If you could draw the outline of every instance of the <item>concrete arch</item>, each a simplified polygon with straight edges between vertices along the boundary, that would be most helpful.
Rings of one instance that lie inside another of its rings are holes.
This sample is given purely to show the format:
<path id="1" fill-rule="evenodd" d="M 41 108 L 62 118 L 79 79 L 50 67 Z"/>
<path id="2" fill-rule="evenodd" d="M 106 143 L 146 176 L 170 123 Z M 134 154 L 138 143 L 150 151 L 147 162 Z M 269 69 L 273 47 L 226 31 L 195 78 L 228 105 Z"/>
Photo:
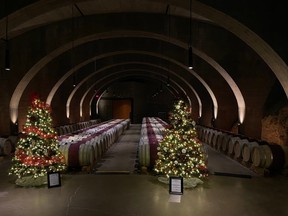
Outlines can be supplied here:
<path id="1" fill-rule="evenodd" d="M 198 104 L 199 108 L 199 117 L 201 117 L 202 113 L 202 102 L 196 90 L 184 79 L 180 76 L 173 72 L 172 71 L 173 75 L 174 75 L 178 77 L 183 82 L 192 90 L 194 94 L 197 99 Z M 170 81 L 172 82 L 186 95 L 187 99 L 189 102 L 190 107 L 192 107 L 192 103 L 190 98 L 187 94 L 186 90 L 179 84 L 172 79 Z M 112 76 L 115 74 L 110 74 L 104 77 L 103 77 L 96 82 L 95 85 L 100 82 L 106 78 L 110 76 Z M 153 71 L 149 70 L 148 72 L 156 74 L 163 77 L 164 79 L 167 78 L 163 75 Z M 83 102 L 85 98 L 85 97 L 91 89 L 92 87 L 86 91 L 81 100 Z M 125 70 L 117 72 L 117 73 L 121 73 L 129 71 L 136 71 L 136 69 L 132 69 L 128 70 Z M 141 70 L 137 69 L 137 72 L 147 72 L 147 70 Z M 80 112 L 81 112 L 81 108 L 83 104 L 81 102 L 80 104 Z M 166 69 L 159 66 L 158 66 L 159 68 L 164 69 Z M 70 105 L 69 103 L 69 107 L 65 107 L 70 109 Z M 152 66 L 157 67 L 156 65 L 152 65 Z M 136 62 L 131 62 L 134 63 Z M 115 79 L 110 79 L 113 80 Z M 159 80 L 162 81 L 164 80 Z M 142 62 L 141 64 L 143 64 Z M 81 113 L 79 114 L 81 115 Z"/>
<path id="2" fill-rule="evenodd" d="M 20 99 L 24 91 L 28 84 L 37 73 L 41 69 L 47 64 L 51 61 L 58 56 L 71 48 L 71 43 L 68 43 L 55 50 L 45 57 L 36 63 L 26 74 L 18 84 L 11 98 L 10 105 L 10 117 L 12 122 L 16 122 L 18 115 L 18 107 Z M 126 36 L 135 37 L 146 37 L 165 41 L 166 42 L 171 43 L 182 48 L 186 49 L 186 44 L 177 40 L 174 40 L 166 36 L 161 35 L 153 33 L 142 32 L 128 31 L 114 31 L 112 32 L 106 32 L 92 35 L 76 40 L 74 44 L 80 45 L 94 40 L 98 38 L 105 38 L 103 39 L 111 38 L 120 37 L 128 37 Z M 166 57 L 161 58 L 168 60 L 181 67 L 186 71 L 197 78 L 208 91 L 213 102 L 214 112 L 214 118 L 217 119 L 218 108 L 218 104 L 215 96 L 213 92 L 206 82 L 196 73 L 192 70 L 188 70 L 186 66 L 170 58 Z M 64 81 L 65 79 L 64 77 L 60 80 Z M 235 88 L 235 84 L 234 86 L 230 86 L 231 88 Z M 212 60 L 207 58 L 205 59 L 210 61 Z M 74 72 L 70 70 L 71 75 Z M 56 86 L 58 89 L 59 82 Z M 237 95 L 234 96 L 237 98 Z"/>
<path id="3" fill-rule="evenodd" d="M 270 68 L 277 78 L 282 86 L 288 99 L 288 66 L 278 54 L 260 37 L 257 34 L 241 23 L 229 16 L 203 4 L 198 1 L 193 1 L 193 11 L 207 18 L 228 31 L 232 33 L 243 41 L 257 53 Z"/>
<path id="4" fill-rule="evenodd" d="M 100 100 L 103 96 L 105 93 L 105 91 L 103 91 L 99 97 L 99 98 L 96 103 L 96 107 L 95 108 L 96 114 L 99 114 L 99 104 Z M 90 117 L 92 112 L 91 110 L 93 99 L 97 93 L 94 93 L 90 99 L 89 102 L 89 111 Z M 170 86 L 178 95 L 179 93 L 173 86 Z M 167 88 L 171 93 L 171 94 L 175 96 L 175 95 L 172 91 L 171 89 Z M 82 108 L 83 106 L 84 100 L 86 96 L 84 98 L 83 96 Z M 105 88 L 105 86 L 104 86 L 99 89 Z M 190 98 L 187 99 L 191 102 Z M 162 81 L 161 79 L 160 81 Z"/>
<path id="5" fill-rule="evenodd" d="M 94 84 L 89 88 L 86 91 L 83 95 L 80 101 L 79 108 L 80 106 L 80 116 L 81 114 L 84 100 L 87 95 L 93 88 L 93 87 L 106 78 L 110 76 L 112 76 L 119 73 L 120 74 L 124 73 L 130 70 L 125 70 L 123 71 L 119 71 L 113 74 L 110 74 L 105 77 L 103 77 Z M 176 82 L 172 80 L 170 81 L 179 88 L 185 95 L 188 101 L 190 106 L 192 106 L 192 103 L 190 98 L 187 94 L 183 87 Z M 109 83 L 110 83 L 118 79 L 120 78 L 117 78 L 113 78 L 115 79 L 110 79 Z M 121 78 L 126 77 L 132 76 L 130 75 L 124 74 Z M 199 98 L 201 104 L 201 101 L 196 91 L 196 96 L 198 101 Z M 156 74 L 164 77 L 165 79 L 165 76 L 161 74 L 155 73 Z M 90 106 L 91 108 L 92 99 L 94 98 L 91 98 L 90 101 Z M 102 88 L 108 84 L 104 84 L 106 85 L 103 85 L 99 88 Z M 141 72 L 147 72 L 147 70 L 144 70 Z M 140 76 L 148 76 L 144 74 L 143 74 Z M 134 69 L 130 71 L 135 71 Z M 136 70 L 140 72 L 142 71 L 137 70 L 139 69 Z M 148 72 L 152 72 L 153 73 L 152 71 L 148 71 Z M 159 81 L 164 81 L 162 80 L 161 80 Z"/>
<path id="6" fill-rule="evenodd" d="M 148 63 L 138 62 L 127 62 L 129 63 L 124 63 L 112 65 L 106 67 L 92 73 L 80 82 L 73 90 L 69 96 L 67 101 L 66 104 L 66 115 L 68 119 L 69 117 L 70 103 L 73 97 L 76 92 L 84 82 L 90 79 L 91 77 L 100 72 L 108 69 L 118 65 L 137 64 L 141 65 L 140 64 L 152 66 L 160 69 L 165 70 L 177 77 L 185 83 L 194 93 L 197 99 L 199 107 L 199 117 L 203 116 L 202 115 L 202 103 L 198 94 L 194 88 L 184 79 L 176 73 L 163 67 L 156 65 Z M 50 98 L 53 96 L 49 94 Z M 127 53 L 125 50 L 124 53 Z M 138 71 L 142 71 L 140 70 L 138 69 Z M 184 89 L 183 92 L 185 92 Z M 52 101 L 50 100 L 49 100 L 50 102 Z M 191 106 L 191 103 L 190 104 Z"/>
<path id="7" fill-rule="evenodd" d="M 233 92 L 237 102 L 238 108 L 238 114 L 239 122 L 242 123 L 243 123 L 245 117 L 246 107 L 244 98 L 239 88 L 235 82 L 231 77 L 227 71 L 213 59 L 197 49 L 194 48 L 194 54 L 206 61 L 209 64 L 224 78 L 230 87 Z"/>
<path id="8" fill-rule="evenodd" d="M 235 35 L 242 40 L 256 52 L 267 64 L 278 79 L 288 98 L 288 80 L 287 76 L 288 70 L 288 66 L 276 52 L 261 38 L 247 27 L 231 17 L 200 2 L 193 0 L 193 5 L 192 12 L 193 18 L 210 22 L 222 27 Z M 48 23 L 46 19 L 53 17 L 53 22 L 69 18 L 70 13 L 66 13 L 72 2 L 66 0 L 59 1 L 55 0 L 49 0 L 49 7 L 46 7 L 47 2 L 37 2 L 20 9 L 8 16 L 11 20 L 9 31 L 17 31 L 22 28 L 29 30 Z M 94 14 L 98 13 L 129 12 L 137 11 L 140 12 L 151 12 L 151 8 L 157 8 L 160 10 L 153 12 L 156 13 L 166 7 L 167 2 L 163 2 L 162 0 L 144 0 L 140 2 L 145 5 L 137 4 L 127 4 L 117 4 L 117 1 L 113 2 L 110 1 L 110 7 L 105 7 L 105 1 L 97 2 L 98 6 L 93 11 Z M 171 9 L 171 15 L 185 17 L 189 17 L 189 3 L 175 0 L 171 0 L 169 2 Z M 32 26 L 28 24 L 32 19 L 37 25 Z M 3 18 L 0 22 L 1 26 L 5 26 L 5 19 Z M 86 2 L 86 0 L 77 0 L 73 3 L 79 3 Z M 4 27 L 0 33 L 1 37 L 5 36 Z M 27 13 L 31 16 L 26 16 Z M 147 8 L 146 11 L 144 6 Z"/>

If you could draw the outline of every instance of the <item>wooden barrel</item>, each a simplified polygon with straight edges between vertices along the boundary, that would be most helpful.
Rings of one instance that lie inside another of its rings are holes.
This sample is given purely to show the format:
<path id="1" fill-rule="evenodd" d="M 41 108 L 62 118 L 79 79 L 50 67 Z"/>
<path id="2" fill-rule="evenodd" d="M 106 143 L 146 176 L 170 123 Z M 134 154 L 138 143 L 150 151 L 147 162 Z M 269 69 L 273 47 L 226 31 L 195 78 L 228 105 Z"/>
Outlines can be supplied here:
<path id="1" fill-rule="evenodd" d="M 221 150 L 221 146 L 224 138 L 226 134 L 221 132 L 220 132 L 217 137 L 216 144 L 215 145 L 215 149 L 220 150 Z"/>
<path id="2" fill-rule="evenodd" d="M 202 140 L 203 134 L 203 127 L 202 127 L 198 125 L 195 126 L 195 127 L 197 134 L 199 140 Z"/>
<path id="3" fill-rule="evenodd" d="M 90 145 L 92 145 L 94 149 L 95 160 L 98 161 L 99 161 L 101 157 L 102 157 L 104 152 L 102 148 L 101 139 L 100 137 L 96 137 L 94 138 L 90 141 Z"/>
<path id="4" fill-rule="evenodd" d="M 203 127 L 199 127 L 201 128 L 200 132 L 201 130 L 201 136 L 198 138 L 202 141 L 204 141 L 204 138 L 206 133 L 206 129 Z"/>
<path id="5" fill-rule="evenodd" d="M 221 133 L 222 132 L 217 131 L 213 131 L 212 137 L 211 140 L 211 146 L 214 148 L 216 148 L 218 138 Z"/>
<path id="6" fill-rule="evenodd" d="M 207 135 L 207 140 L 206 144 L 211 145 L 212 145 L 212 139 L 213 135 L 215 132 L 215 130 L 214 129 L 210 129 Z"/>
<path id="7" fill-rule="evenodd" d="M 95 158 L 94 151 L 95 153 L 94 148 L 92 145 L 87 145 L 83 144 L 79 146 L 79 166 L 89 166 L 94 164 Z M 69 151 L 70 145 L 74 145 L 72 144 L 68 144 L 66 145 L 61 145 L 60 144 L 59 149 L 64 156 L 66 165 L 69 165 L 69 161 L 74 160 L 74 158 L 69 157 Z"/>
<path id="8" fill-rule="evenodd" d="M 207 139 L 208 135 L 210 129 L 209 128 L 205 128 L 204 130 L 203 139 L 202 141 L 205 143 L 207 143 L 208 137 Z"/>
<path id="9" fill-rule="evenodd" d="M 253 146 L 252 153 L 251 157 L 253 166 L 263 168 L 269 168 L 272 162 L 273 158 L 271 150 L 269 146 L 270 145 L 263 144 L 265 145 L 259 145 L 254 147 Z"/>
<path id="10" fill-rule="evenodd" d="M 288 146 L 285 146 L 281 145 L 281 147 L 283 150 L 285 157 L 285 161 L 283 169 L 284 168 L 288 168 Z"/>
<path id="11" fill-rule="evenodd" d="M 252 156 L 252 151 L 253 147 L 258 146 L 259 146 L 259 143 L 255 141 L 251 142 L 248 142 L 243 144 L 242 151 L 242 158 L 243 162 L 248 162 L 246 163 L 252 162 L 252 159 L 251 154 Z"/>
<path id="12" fill-rule="evenodd" d="M 202 141 L 203 133 L 204 132 L 203 127 L 196 125 L 195 129 L 196 128 L 197 135 L 199 140 Z"/>
<path id="13" fill-rule="evenodd" d="M 228 146 L 230 138 L 233 137 L 232 135 L 228 134 L 224 133 L 226 134 L 223 134 L 223 136 L 220 149 L 222 152 L 227 153 L 228 151 Z"/>
<path id="14" fill-rule="evenodd" d="M 19 135 L 18 137 L 17 135 L 13 136 L 12 135 L 7 138 L 10 140 L 11 140 L 12 146 L 12 152 L 14 152 L 18 143 L 19 139 Z"/>
<path id="15" fill-rule="evenodd" d="M 94 153 L 95 151 L 93 146 L 89 145 L 82 144 L 81 146 L 80 144 L 79 153 L 79 162 L 81 166 L 89 166 L 94 164 L 95 160 L 95 153 Z"/>
<path id="16" fill-rule="evenodd" d="M 12 142 L 10 139 L 6 138 L 0 138 L 0 155 L 10 155 L 13 149 Z"/>
<path id="17" fill-rule="evenodd" d="M 140 166 L 149 167 L 150 165 L 150 145 L 145 143 L 146 144 L 140 144 L 138 148 L 139 162 Z"/>
<path id="18" fill-rule="evenodd" d="M 106 139 L 107 140 L 104 135 L 102 135 L 98 138 L 100 138 L 99 142 L 101 151 L 101 155 L 105 155 L 103 154 L 105 153 L 107 149 L 106 148 L 106 141 L 107 143 Z"/>
<path id="19" fill-rule="evenodd" d="M 246 139 L 239 139 L 241 140 L 236 140 L 234 146 L 234 155 L 237 159 L 241 159 L 243 158 L 242 153 L 243 146 L 244 144 L 250 142 Z"/>
<path id="20" fill-rule="evenodd" d="M 106 133 L 105 135 L 104 133 L 103 137 L 104 145 L 105 152 L 108 150 L 109 146 L 109 138 Z"/>
<path id="21" fill-rule="evenodd" d="M 270 170 L 274 170 L 278 171 L 283 169 L 286 165 L 286 160 L 287 160 L 286 156 L 287 152 L 285 152 L 285 150 L 281 145 L 277 144 L 270 144 L 268 145 L 271 150 L 272 157 L 272 161 L 269 167 Z"/>
<path id="22" fill-rule="evenodd" d="M 241 138 L 237 136 L 232 136 L 229 138 L 228 147 L 228 153 L 229 155 L 233 155 L 235 154 L 234 149 L 234 148 L 236 141 L 242 140 L 241 139 Z"/>
<path id="23" fill-rule="evenodd" d="M 65 135 L 65 127 L 63 126 L 62 125 L 59 129 L 59 135 Z"/>

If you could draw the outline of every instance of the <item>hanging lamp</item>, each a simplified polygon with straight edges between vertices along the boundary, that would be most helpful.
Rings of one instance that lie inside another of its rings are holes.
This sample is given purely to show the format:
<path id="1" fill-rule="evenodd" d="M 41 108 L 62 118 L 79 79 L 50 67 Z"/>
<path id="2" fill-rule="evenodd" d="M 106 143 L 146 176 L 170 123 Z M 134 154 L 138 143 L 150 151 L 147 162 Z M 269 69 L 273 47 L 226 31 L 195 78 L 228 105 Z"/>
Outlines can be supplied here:
<path id="1" fill-rule="evenodd" d="M 188 69 L 192 70 L 193 68 L 193 59 L 192 44 L 192 37 L 191 33 L 192 29 L 192 0 L 190 0 L 190 16 L 189 31 L 189 41 L 188 56 Z"/>

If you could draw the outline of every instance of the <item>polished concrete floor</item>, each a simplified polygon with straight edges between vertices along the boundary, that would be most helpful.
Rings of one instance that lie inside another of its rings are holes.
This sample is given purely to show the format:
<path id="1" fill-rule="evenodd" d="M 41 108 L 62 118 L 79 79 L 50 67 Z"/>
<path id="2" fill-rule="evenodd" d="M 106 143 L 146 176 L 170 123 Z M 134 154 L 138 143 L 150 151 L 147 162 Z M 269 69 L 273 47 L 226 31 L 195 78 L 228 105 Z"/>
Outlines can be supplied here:
<path id="1" fill-rule="evenodd" d="M 81 215 L 90 216 L 166 216 L 184 216 L 219 216 L 288 216 L 288 177 L 280 175 L 271 177 L 259 176 L 230 159 L 207 147 L 209 155 L 209 168 L 210 174 L 207 180 L 202 184 L 193 189 L 184 189 L 183 195 L 175 197 L 169 194 L 169 186 L 158 181 L 158 177 L 151 174 L 143 174 L 135 172 L 98 174 L 94 172 L 87 174 L 80 171 L 62 175 L 61 187 L 49 188 L 45 187 L 35 188 L 29 188 L 17 187 L 14 183 L 14 178 L 7 175 L 7 171 L 11 164 L 11 159 L 6 157 L 0 164 L 0 216 L 77 216 Z M 251 178 L 230 176 L 214 175 L 213 172 L 233 173 L 251 176 Z M 127 160 L 130 168 L 132 160 Z M 119 141 L 127 138 L 123 137 Z M 110 169 L 106 166 L 106 171 Z"/>

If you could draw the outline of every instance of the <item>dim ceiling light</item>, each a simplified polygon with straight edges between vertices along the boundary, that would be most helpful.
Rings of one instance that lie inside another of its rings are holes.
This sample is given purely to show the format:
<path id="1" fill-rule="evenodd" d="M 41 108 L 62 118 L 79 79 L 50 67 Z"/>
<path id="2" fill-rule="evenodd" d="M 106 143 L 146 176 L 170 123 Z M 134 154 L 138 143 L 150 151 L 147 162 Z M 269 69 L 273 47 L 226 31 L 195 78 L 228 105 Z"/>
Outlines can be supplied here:
<path id="1" fill-rule="evenodd" d="M 5 69 L 6 71 L 10 71 L 10 55 L 9 50 L 7 47 L 5 54 Z"/>
<path id="2" fill-rule="evenodd" d="M 193 59 L 192 52 L 192 48 L 190 45 L 188 52 L 188 67 L 191 71 L 193 68 Z"/>
<path id="3" fill-rule="evenodd" d="M 189 34 L 189 42 L 188 57 L 188 69 L 192 70 L 193 68 L 193 62 L 192 47 L 192 34 L 191 36 L 192 32 L 192 1 L 190 0 L 190 16 L 189 31 L 190 29 Z"/>

